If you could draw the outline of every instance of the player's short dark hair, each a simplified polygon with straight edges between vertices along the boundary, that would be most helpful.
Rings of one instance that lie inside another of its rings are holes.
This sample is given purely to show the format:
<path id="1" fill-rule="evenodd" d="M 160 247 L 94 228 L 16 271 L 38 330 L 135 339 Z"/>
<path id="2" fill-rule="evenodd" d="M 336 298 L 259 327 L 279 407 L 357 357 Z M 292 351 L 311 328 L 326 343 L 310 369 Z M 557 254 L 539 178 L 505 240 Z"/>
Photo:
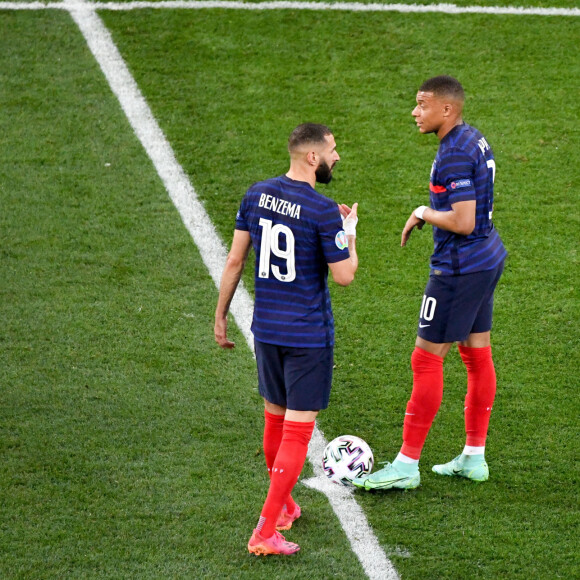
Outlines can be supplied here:
<path id="1" fill-rule="evenodd" d="M 458 100 L 464 101 L 465 97 L 464 89 L 459 81 L 453 77 L 446 75 L 440 75 L 429 79 L 422 84 L 419 90 L 422 92 L 430 92 L 437 96 L 443 96 L 452 97 Z"/>
<path id="2" fill-rule="evenodd" d="M 288 141 L 288 150 L 291 152 L 300 146 L 309 143 L 324 143 L 327 136 L 332 135 L 332 131 L 325 125 L 312 123 L 304 123 L 295 128 L 291 134 Z"/>

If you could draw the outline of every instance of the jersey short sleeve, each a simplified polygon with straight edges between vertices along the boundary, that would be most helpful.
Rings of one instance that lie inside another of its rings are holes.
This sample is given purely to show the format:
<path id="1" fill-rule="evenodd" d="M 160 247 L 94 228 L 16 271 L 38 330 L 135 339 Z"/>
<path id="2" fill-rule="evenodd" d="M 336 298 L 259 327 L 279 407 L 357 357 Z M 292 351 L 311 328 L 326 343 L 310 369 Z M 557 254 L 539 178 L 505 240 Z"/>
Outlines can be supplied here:
<path id="1" fill-rule="evenodd" d="M 448 203 L 452 205 L 457 202 L 468 201 L 476 200 L 476 192 L 473 179 L 474 169 L 473 159 L 464 152 L 450 148 L 440 160 L 439 173 L 439 182 L 446 188 L 448 196 Z"/>
<path id="2" fill-rule="evenodd" d="M 246 217 L 245 212 L 247 203 L 247 199 L 248 198 L 244 197 L 239 208 L 236 216 L 235 225 L 235 229 L 245 231 L 249 231 L 249 226 Z"/>
<path id="3" fill-rule="evenodd" d="M 345 233 L 343 229 L 342 220 L 338 207 L 334 202 L 320 215 L 319 230 L 319 234 L 326 263 L 335 263 L 349 258 L 348 241 Z"/>

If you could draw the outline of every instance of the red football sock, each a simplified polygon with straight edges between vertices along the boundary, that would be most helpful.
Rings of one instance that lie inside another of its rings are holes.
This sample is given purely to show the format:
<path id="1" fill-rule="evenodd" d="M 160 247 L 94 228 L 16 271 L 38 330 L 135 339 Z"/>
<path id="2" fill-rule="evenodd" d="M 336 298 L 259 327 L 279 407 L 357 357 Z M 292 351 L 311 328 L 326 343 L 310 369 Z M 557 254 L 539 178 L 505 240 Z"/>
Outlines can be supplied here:
<path id="1" fill-rule="evenodd" d="M 441 404 L 443 393 L 443 358 L 428 352 L 416 346 L 410 359 L 413 372 L 413 389 L 406 411 L 403 430 L 403 442 L 401 453 L 413 459 L 419 459 L 428 433 Z"/>
<path id="2" fill-rule="evenodd" d="M 265 408 L 264 412 L 265 418 L 263 441 L 264 454 L 269 477 L 271 477 L 271 471 L 282 440 L 284 421 L 284 415 L 278 415 L 270 413 Z M 293 514 L 296 505 L 292 497 L 289 495 L 285 502 L 289 514 Z"/>
<path id="3" fill-rule="evenodd" d="M 290 494 L 289 494 L 284 503 L 285 504 L 287 508 L 287 512 L 289 515 L 293 515 L 296 507 L 296 503 Z"/>
<path id="4" fill-rule="evenodd" d="M 465 403 L 465 415 L 466 445 L 480 447 L 485 446 L 490 417 L 496 391 L 496 374 L 492 358 L 491 347 L 477 348 L 459 346 L 460 355 L 467 369 L 468 382 Z"/>
<path id="5" fill-rule="evenodd" d="M 316 422 L 297 422 L 285 420 L 282 440 L 272 468 L 270 486 L 257 528 L 263 538 L 269 538 L 274 534 L 278 517 L 291 491 L 295 485 L 302 470 L 308 450 L 308 445 Z"/>
<path id="6" fill-rule="evenodd" d="M 276 415 L 264 410 L 265 422 L 264 426 L 263 443 L 264 454 L 269 476 L 277 454 L 282 438 L 284 422 L 284 415 Z"/>

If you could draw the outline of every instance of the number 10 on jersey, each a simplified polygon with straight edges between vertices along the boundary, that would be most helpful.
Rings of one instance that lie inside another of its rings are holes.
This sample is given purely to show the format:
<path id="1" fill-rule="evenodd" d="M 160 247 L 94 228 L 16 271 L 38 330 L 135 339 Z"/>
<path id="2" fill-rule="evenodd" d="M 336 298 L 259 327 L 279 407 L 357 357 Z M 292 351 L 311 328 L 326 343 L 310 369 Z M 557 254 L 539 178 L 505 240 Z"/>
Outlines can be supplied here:
<path id="1" fill-rule="evenodd" d="M 295 239 L 292 231 L 288 226 L 281 224 L 272 225 L 272 221 L 264 218 L 260 218 L 259 224 L 262 229 L 259 266 L 259 278 L 269 278 L 271 271 L 275 278 L 283 282 L 291 282 L 296 278 L 295 261 Z M 271 253 L 280 258 L 286 260 L 286 273 L 282 274 L 279 266 L 270 264 Z M 281 233 L 285 238 L 285 250 L 280 249 L 280 237 Z"/>

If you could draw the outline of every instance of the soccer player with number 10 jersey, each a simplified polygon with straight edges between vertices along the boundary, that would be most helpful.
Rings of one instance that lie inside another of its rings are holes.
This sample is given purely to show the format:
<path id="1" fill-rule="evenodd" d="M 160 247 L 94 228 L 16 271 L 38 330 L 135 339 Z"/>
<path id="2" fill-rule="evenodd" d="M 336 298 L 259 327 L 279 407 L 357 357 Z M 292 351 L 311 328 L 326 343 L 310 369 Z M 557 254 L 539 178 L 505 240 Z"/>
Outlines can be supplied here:
<path id="1" fill-rule="evenodd" d="M 420 484 L 419 460 L 427 435 L 441 403 L 443 392 L 443 362 L 453 343 L 457 341 L 460 355 L 467 369 L 467 392 L 465 400 L 465 420 L 466 442 L 462 453 L 447 463 L 435 465 L 433 471 L 444 476 L 457 476 L 480 482 L 488 479 L 489 471 L 485 458 L 485 446 L 489 422 L 496 391 L 496 377 L 490 343 L 494 290 L 503 270 L 506 251 L 492 221 L 494 193 L 495 163 L 492 151 L 485 137 L 475 128 L 463 122 L 464 90 L 457 80 L 446 75 L 428 79 L 419 89 L 412 114 L 421 133 L 435 133 L 441 143 L 432 167 L 430 181 L 430 206 L 419 206 L 411 214 L 402 231 L 401 246 L 405 246 L 413 230 L 422 228 L 426 222 L 433 226 L 434 251 L 431 257 L 430 276 L 422 300 L 415 348 L 412 355 L 413 387 L 404 418 L 402 447 L 396 459 L 377 472 L 354 480 L 356 486 L 366 489 L 414 489 Z"/>

